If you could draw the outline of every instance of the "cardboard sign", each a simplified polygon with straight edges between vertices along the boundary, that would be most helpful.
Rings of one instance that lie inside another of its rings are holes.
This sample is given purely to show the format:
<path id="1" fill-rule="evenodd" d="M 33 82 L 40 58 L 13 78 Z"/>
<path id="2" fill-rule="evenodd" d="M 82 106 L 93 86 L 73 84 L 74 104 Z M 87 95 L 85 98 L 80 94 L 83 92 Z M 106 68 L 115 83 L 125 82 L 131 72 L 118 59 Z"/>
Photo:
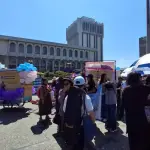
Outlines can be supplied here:
<path id="1" fill-rule="evenodd" d="M 2 82 L 3 81 L 6 86 L 6 89 L 15 89 L 21 87 L 19 74 L 18 73 L 16 70 L 1 70 L 0 73 L 0 82 Z"/>

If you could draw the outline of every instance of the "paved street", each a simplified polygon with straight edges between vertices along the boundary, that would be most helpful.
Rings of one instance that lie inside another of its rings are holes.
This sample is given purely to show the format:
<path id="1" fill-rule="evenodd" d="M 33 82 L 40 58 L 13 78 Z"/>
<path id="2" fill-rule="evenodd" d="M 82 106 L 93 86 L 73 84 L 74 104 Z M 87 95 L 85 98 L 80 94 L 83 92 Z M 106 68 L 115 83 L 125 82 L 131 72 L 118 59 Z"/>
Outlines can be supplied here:
<path id="1" fill-rule="evenodd" d="M 33 105 L 30 103 L 26 103 L 24 107 L 24 108 L 5 109 L 5 110 L 0 107 L 0 150 L 59 150 L 63 149 L 60 146 L 62 142 L 61 139 L 55 136 L 56 130 L 57 130 L 56 125 L 52 124 L 48 129 L 43 130 L 37 126 L 38 117 L 37 113 L 38 109 L 37 105 Z M 99 147 L 99 150 L 128 150 L 127 145 L 127 138 L 125 132 L 125 125 L 121 122 L 119 122 L 119 126 L 120 130 L 116 133 L 108 134 L 104 128 L 104 124 L 97 121 L 97 125 L 99 129 L 98 134 L 95 140 L 95 144 L 98 149 Z"/>

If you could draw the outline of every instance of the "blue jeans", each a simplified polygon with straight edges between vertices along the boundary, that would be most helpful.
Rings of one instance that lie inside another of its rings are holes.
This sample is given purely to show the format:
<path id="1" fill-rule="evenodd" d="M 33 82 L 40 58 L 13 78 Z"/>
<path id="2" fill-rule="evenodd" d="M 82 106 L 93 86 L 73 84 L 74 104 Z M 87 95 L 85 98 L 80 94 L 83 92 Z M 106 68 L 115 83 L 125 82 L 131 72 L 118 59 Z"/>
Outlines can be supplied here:
<path id="1" fill-rule="evenodd" d="M 106 105 L 106 108 L 107 112 L 106 110 L 107 114 L 107 119 L 106 117 L 107 121 L 105 125 L 106 129 L 111 130 L 115 130 L 116 128 L 116 104 L 111 104 L 113 105 Z"/>

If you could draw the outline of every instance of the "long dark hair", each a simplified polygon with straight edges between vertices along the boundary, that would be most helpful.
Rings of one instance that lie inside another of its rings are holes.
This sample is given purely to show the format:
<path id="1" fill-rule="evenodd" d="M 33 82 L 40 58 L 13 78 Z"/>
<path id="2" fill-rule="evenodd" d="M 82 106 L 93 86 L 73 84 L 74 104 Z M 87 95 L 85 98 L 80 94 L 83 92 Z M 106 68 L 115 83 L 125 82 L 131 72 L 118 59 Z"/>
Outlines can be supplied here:
<path id="1" fill-rule="evenodd" d="M 134 72 L 130 73 L 127 77 L 127 85 L 132 86 L 136 86 L 141 84 L 141 75 L 139 73 Z"/>
<path id="2" fill-rule="evenodd" d="M 52 83 L 52 87 L 55 87 L 56 85 L 56 80 L 53 80 Z"/>
<path id="3" fill-rule="evenodd" d="M 146 79 L 146 85 L 150 85 L 150 75 L 148 75 Z"/>
<path id="4" fill-rule="evenodd" d="M 59 77 L 58 81 L 60 85 L 60 88 L 63 88 L 64 86 L 64 81 L 62 77 Z"/>
<path id="5" fill-rule="evenodd" d="M 100 83 L 101 84 L 105 83 L 106 81 L 106 74 L 104 72 L 101 76 Z"/>
<path id="6" fill-rule="evenodd" d="M 89 74 L 88 77 L 90 80 L 90 82 L 88 79 L 88 84 L 91 85 L 95 85 L 95 80 L 94 82 L 93 75 L 91 74 Z"/>
<path id="7" fill-rule="evenodd" d="M 44 82 L 48 80 L 44 78 L 42 78 L 42 85 L 46 85 L 45 84 Z"/>

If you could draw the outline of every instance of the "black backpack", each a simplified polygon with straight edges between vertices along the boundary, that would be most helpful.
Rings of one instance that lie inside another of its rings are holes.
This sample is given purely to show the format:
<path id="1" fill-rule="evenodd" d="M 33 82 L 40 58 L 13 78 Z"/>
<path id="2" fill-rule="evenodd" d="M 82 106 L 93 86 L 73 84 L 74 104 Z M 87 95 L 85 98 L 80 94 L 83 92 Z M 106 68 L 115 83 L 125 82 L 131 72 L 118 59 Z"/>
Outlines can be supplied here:
<path id="1" fill-rule="evenodd" d="M 112 82 L 106 82 L 105 84 L 105 88 L 108 90 L 110 90 L 114 89 L 114 86 Z"/>
<path id="2" fill-rule="evenodd" d="M 82 120 L 82 110 L 83 98 L 85 98 L 85 93 L 86 95 L 85 91 L 84 91 L 81 89 L 77 87 L 73 87 L 69 90 L 68 95 L 68 97 L 66 106 L 66 110 L 64 114 L 64 123 L 68 125 L 69 126 L 73 126 L 71 127 L 76 128 L 80 127 Z"/>

